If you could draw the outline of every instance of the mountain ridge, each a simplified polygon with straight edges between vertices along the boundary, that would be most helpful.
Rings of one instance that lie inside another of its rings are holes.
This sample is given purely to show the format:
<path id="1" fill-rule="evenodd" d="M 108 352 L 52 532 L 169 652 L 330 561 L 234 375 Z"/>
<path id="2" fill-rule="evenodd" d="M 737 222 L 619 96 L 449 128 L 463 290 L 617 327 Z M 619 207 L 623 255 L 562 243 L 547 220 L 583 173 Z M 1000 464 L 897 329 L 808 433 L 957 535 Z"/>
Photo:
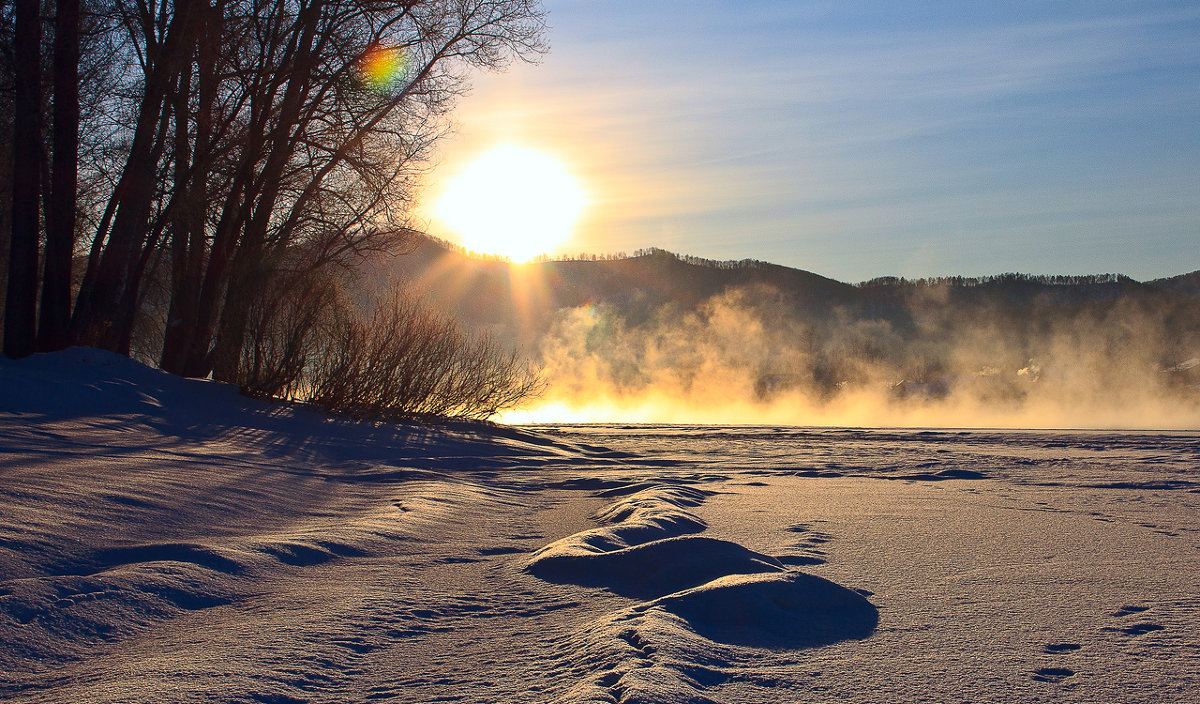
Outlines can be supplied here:
<path id="1" fill-rule="evenodd" d="M 660 248 L 648 248 L 627 256 L 584 256 L 519 264 L 475 253 L 436 238 L 420 236 L 407 254 L 375 266 L 373 276 L 404 284 L 431 299 L 431 303 L 474 326 L 489 327 L 489 323 L 518 313 L 511 304 L 514 299 L 526 303 L 526 317 L 543 318 L 542 311 L 601 304 L 613 306 L 634 321 L 644 320 L 651 312 L 669 304 L 689 310 L 728 290 L 751 291 L 785 304 L 799 314 L 822 316 L 836 308 L 861 317 L 903 318 L 902 310 L 915 299 L 941 294 L 948 303 L 974 308 L 1066 307 L 1137 299 L 1152 304 L 1176 299 L 1200 297 L 1200 270 L 1141 282 L 1123 274 L 1043 275 L 1008 273 L 976 277 L 950 276 L 913 279 L 887 276 L 850 284 L 799 268 L 750 259 L 722 261 L 677 254 Z"/>

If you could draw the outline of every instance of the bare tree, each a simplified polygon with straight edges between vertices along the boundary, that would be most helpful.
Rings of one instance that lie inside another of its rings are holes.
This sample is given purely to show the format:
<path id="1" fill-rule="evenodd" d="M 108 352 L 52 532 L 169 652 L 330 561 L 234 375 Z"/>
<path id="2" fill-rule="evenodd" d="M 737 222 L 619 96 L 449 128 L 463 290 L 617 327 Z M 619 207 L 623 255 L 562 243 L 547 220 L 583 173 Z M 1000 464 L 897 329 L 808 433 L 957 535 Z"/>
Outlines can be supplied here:
<path id="1" fill-rule="evenodd" d="M 345 305 L 338 281 L 320 271 L 300 271 L 276 274 L 270 283 L 270 293 L 256 299 L 250 306 L 245 344 L 242 348 L 237 381 L 244 394 L 256 397 L 305 398 L 306 374 L 322 351 L 327 331 Z"/>
<path id="2" fill-rule="evenodd" d="M 399 247 L 409 239 L 406 220 L 412 180 L 471 69 L 497 67 L 514 57 L 531 57 L 541 50 L 542 13 L 531 0 L 281 0 L 273 3 L 245 0 L 147 4 L 130 0 L 112 0 L 107 6 L 112 25 L 123 29 L 129 93 L 137 99 L 127 132 L 127 155 L 103 214 L 97 216 L 91 254 L 73 314 L 75 340 L 127 353 L 145 275 L 160 257 L 169 259 L 171 293 L 161 361 L 163 369 L 192 376 L 236 377 L 250 311 L 271 273 L 266 266 L 281 259 L 271 253 L 301 249 L 315 257 L 306 267 L 346 266 L 361 252 Z M 362 80 L 363 58 L 381 49 L 402 62 L 386 87 Z"/>

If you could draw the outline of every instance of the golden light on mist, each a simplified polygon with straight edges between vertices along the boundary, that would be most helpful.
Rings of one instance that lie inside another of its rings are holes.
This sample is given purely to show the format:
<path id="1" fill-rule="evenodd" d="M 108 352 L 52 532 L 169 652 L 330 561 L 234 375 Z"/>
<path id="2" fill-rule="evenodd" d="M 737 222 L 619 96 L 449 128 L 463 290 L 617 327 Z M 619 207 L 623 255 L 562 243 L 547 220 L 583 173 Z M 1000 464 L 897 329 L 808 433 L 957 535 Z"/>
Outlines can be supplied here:
<path id="1" fill-rule="evenodd" d="M 656 423 L 870 427 L 1112 429 L 1193 430 L 1200 426 L 1200 398 L 1183 386 L 1191 360 L 1175 366 L 1174 378 L 1160 360 L 1175 334 L 1163 319 L 1126 306 L 1113 309 L 1105 318 L 1053 319 L 1033 343 L 1037 358 L 1027 357 L 1029 341 L 969 316 L 936 318 L 946 328 L 933 328 L 926 315 L 948 316 L 936 298 L 915 318 L 943 334 L 915 345 L 898 337 L 888 324 L 838 317 L 819 325 L 741 291 L 727 291 L 690 313 L 674 307 L 632 324 L 617 308 L 594 304 L 561 311 L 537 347 L 548 388 L 544 394 L 497 417 L 503 423 Z M 935 370 L 923 373 L 906 363 L 908 354 L 889 360 L 865 345 L 876 339 L 941 360 Z M 836 385 L 808 372 L 837 358 Z M 1119 322 L 1126 332 L 1114 336 Z"/>
<path id="2" fill-rule="evenodd" d="M 510 144 L 496 147 L 480 155 L 450 181 L 435 207 L 435 216 L 459 235 L 461 244 L 473 251 L 504 256 L 515 262 L 527 261 L 560 245 L 570 236 L 586 202 L 584 190 L 560 160 L 545 152 Z"/>

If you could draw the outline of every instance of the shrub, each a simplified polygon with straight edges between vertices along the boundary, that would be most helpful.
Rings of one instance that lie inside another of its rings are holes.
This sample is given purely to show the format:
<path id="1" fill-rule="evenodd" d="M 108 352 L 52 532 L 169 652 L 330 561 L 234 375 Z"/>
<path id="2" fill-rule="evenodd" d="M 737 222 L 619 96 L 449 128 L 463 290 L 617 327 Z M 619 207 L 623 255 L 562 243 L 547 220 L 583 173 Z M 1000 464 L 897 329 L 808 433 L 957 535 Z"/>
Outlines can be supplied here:
<path id="1" fill-rule="evenodd" d="M 322 332 L 341 302 L 336 283 L 327 277 L 311 273 L 277 275 L 267 288 L 273 294 L 262 297 L 250 305 L 246 339 L 242 347 L 238 370 L 238 382 L 244 394 L 256 397 L 298 398 L 301 394 L 306 369 L 322 348 Z"/>
<path id="2" fill-rule="evenodd" d="M 286 287 L 295 293 L 256 308 L 250 339 L 243 354 L 242 389 L 251 395 L 299 398 L 327 411 L 356 418 L 427 419 L 438 417 L 485 419 L 540 393 L 545 386 L 537 370 L 516 352 L 503 349 L 491 336 L 470 334 L 399 292 L 377 303 L 369 316 L 358 313 L 329 290 L 313 283 Z"/>

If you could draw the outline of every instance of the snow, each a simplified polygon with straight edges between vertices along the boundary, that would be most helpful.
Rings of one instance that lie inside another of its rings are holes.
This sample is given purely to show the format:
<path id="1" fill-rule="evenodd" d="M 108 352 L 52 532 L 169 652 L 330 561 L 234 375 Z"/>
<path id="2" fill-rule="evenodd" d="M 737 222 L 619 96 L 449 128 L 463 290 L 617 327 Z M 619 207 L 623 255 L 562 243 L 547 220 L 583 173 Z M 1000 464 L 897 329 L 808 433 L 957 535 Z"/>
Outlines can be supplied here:
<path id="1" fill-rule="evenodd" d="M 1200 677 L 1200 432 L 874 430 L 766 427 L 598 425 L 521 428 L 462 423 L 431 427 L 352 423 L 295 407 L 248 400 L 222 384 L 175 378 L 109 353 L 78 349 L 0 364 L 0 698 L 16 702 L 634 702 L 942 701 L 1192 702 Z"/>

